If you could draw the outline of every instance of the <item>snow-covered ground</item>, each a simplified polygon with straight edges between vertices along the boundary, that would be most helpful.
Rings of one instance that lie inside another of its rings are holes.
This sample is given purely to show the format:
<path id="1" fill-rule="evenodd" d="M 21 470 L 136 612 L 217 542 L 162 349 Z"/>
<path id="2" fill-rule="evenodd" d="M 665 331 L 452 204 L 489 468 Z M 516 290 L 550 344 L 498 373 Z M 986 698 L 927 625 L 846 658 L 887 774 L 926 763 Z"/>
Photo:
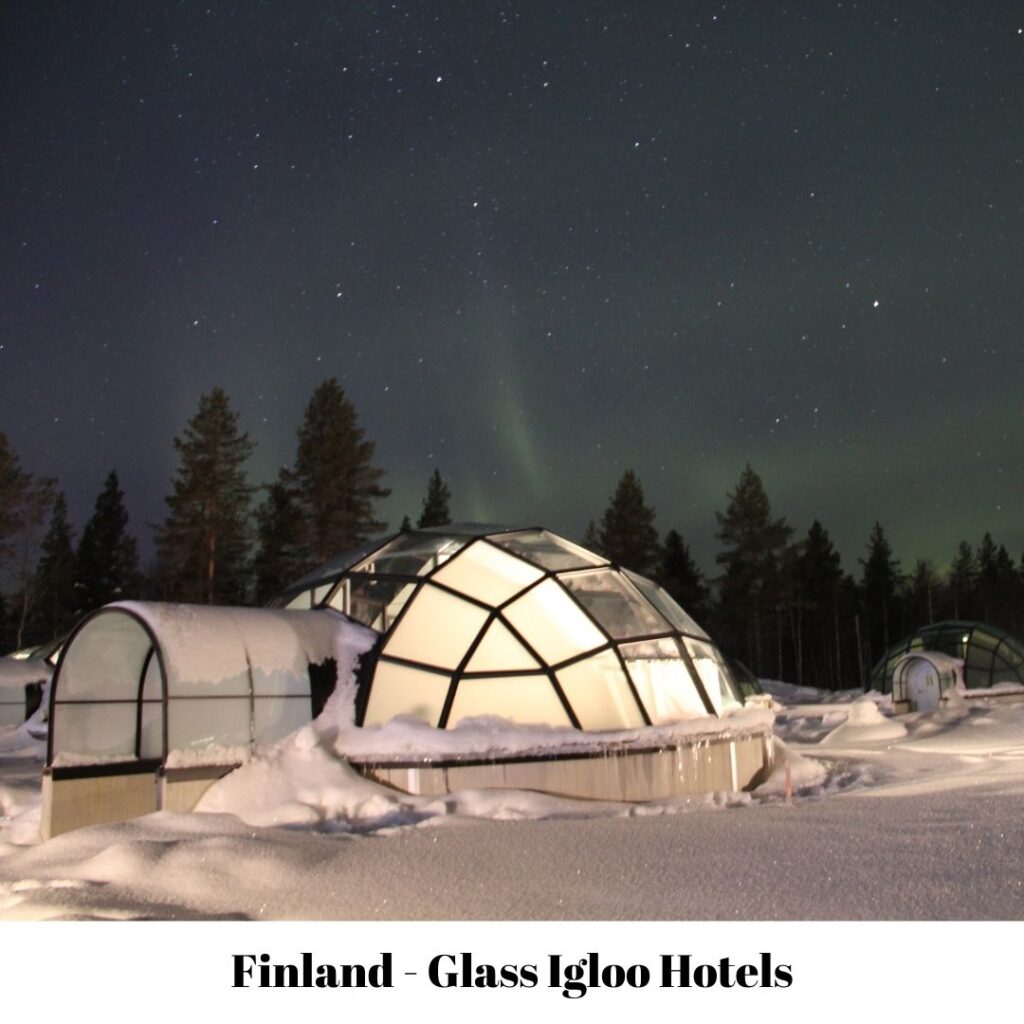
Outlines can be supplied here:
<path id="1" fill-rule="evenodd" d="M 305 727 L 268 756 L 253 760 L 209 790 L 196 814 L 159 813 L 128 822 L 79 830 L 43 843 L 37 842 L 43 745 L 22 730 L 0 731 L 0 919 L 76 918 L 444 919 L 1023 919 L 1024 893 L 1019 851 L 1024 847 L 1024 702 L 1009 698 L 976 700 L 939 711 L 894 717 L 883 699 L 854 693 L 832 695 L 769 682 L 776 704 L 776 732 L 784 766 L 754 794 L 728 793 L 642 805 L 594 804 L 517 791 L 468 791 L 437 799 L 406 796 L 365 781 L 340 760 L 323 729 Z"/>

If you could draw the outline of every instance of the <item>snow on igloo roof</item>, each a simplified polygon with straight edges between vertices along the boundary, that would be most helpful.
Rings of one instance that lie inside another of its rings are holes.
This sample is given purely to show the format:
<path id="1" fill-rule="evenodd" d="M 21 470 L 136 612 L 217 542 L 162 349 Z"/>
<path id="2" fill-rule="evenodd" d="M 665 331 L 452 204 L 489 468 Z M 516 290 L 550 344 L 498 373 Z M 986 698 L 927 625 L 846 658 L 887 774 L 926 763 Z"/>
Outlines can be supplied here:
<path id="1" fill-rule="evenodd" d="M 376 725 L 406 714 L 442 729 L 481 716 L 498 716 L 515 722 L 600 730 L 630 728 L 716 714 L 741 702 L 724 659 L 694 620 L 660 586 L 540 527 L 514 530 L 474 525 L 404 532 L 322 566 L 284 593 L 278 603 L 289 608 L 331 606 L 381 634 L 374 671 L 358 697 L 359 724 Z"/>

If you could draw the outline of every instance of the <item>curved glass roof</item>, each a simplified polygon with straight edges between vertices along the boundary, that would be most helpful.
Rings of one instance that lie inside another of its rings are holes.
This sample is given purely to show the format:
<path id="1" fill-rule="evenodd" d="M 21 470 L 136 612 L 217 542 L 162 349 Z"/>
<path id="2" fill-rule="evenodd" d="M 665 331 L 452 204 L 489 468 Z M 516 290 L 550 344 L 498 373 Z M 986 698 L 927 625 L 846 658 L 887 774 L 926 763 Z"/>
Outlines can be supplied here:
<path id="1" fill-rule="evenodd" d="M 894 668 L 901 655 L 913 651 L 936 651 L 964 661 L 964 684 L 969 688 L 989 688 L 1003 682 L 1024 684 L 1024 643 L 1008 632 L 984 623 L 969 621 L 948 620 L 922 627 L 889 649 L 873 670 L 871 680 L 872 687 L 886 693 L 892 692 Z"/>
<path id="2" fill-rule="evenodd" d="M 375 664 L 357 699 L 357 720 L 364 725 L 381 724 L 398 715 L 409 715 L 442 729 L 465 719 L 492 715 L 516 722 L 604 730 L 630 728 L 713 714 L 743 702 L 728 666 L 705 632 L 667 593 L 651 581 L 610 564 L 606 559 L 541 528 L 512 529 L 475 525 L 411 531 L 388 537 L 360 551 L 325 564 L 287 591 L 274 603 L 291 608 L 331 607 L 380 633 Z"/>

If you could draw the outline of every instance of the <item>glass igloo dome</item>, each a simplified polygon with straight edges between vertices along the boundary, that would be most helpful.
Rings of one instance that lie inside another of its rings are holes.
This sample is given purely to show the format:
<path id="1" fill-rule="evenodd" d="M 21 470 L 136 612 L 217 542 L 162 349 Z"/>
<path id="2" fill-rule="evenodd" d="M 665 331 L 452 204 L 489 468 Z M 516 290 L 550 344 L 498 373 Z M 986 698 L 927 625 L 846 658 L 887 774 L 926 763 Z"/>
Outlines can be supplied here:
<path id="1" fill-rule="evenodd" d="M 399 715 L 412 716 L 438 728 L 449 728 L 466 719 L 493 715 L 516 723 L 567 726 L 590 731 L 627 729 L 716 714 L 743 703 L 724 658 L 701 627 L 658 585 L 546 530 L 467 525 L 452 525 L 390 536 L 320 566 L 281 595 L 273 604 L 289 608 L 332 607 L 381 634 L 364 672 L 356 703 L 357 725 L 380 725 Z"/>

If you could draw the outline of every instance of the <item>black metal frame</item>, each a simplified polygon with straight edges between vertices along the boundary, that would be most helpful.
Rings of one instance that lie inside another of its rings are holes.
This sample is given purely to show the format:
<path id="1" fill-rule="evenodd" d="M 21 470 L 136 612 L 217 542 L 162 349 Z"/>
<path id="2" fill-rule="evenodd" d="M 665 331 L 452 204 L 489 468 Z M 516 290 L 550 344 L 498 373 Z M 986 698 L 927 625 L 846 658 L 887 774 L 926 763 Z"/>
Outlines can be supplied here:
<path id="1" fill-rule="evenodd" d="M 143 618 L 129 608 L 117 607 L 116 612 L 130 616 L 143 630 L 150 640 L 150 650 L 144 658 L 138 682 L 135 701 L 136 709 L 136 733 L 134 746 L 135 758 L 140 760 L 142 704 L 157 701 L 141 699 L 146 676 L 153 656 L 157 658 L 160 670 L 160 679 L 162 714 L 161 726 L 162 732 L 161 761 L 166 761 L 168 736 L 167 677 L 165 664 L 156 638 L 152 630 Z M 49 725 L 47 739 L 46 766 L 52 769 L 55 713 L 58 704 L 76 705 L 108 703 L 131 704 L 131 699 L 120 700 L 106 699 L 87 701 L 62 701 L 58 699 L 60 676 L 69 650 L 75 638 L 93 619 L 102 614 L 110 614 L 112 610 L 106 606 L 95 610 L 87 615 L 76 624 L 65 641 L 55 667 L 49 696 L 48 711 Z M 96 775 L 101 765 L 87 767 Z"/>
<path id="2" fill-rule="evenodd" d="M 649 727 L 653 722 L 636 688 L 620 646 L 651 641 L 671 639 L 709 716 L 719 714 L 697 671 L 685 641 L 697 641 L 716 649 L 707 635 L 679 630 L 616 564 L 573 545 L 599 561 L 555 569 L 544 566 L 523 553 L 498 542 L 496 538 L 552 534 L 540 527 L 531 527 L 467 533 L 455 528 L 411 532 L 412 536 L 465 538 L 465 543 L 453 555 L 421 574 L 374 572 L 358 568 L 371 562 L 398 538 L 411 534 L 391 534 L 373 546 L 364 547 L 346 568 L 337 570 L 334 577 L 310 574 L 305 578 L 311 583 L 301 591 L 291 588 L 282 595 L 281 601 L 323 586 L 333 577 L 333 584 L 315 607 L 348 611 L 350 607 L 343 598 L 340 610 L 333 604 L 347 583 L 369 579 L 412 586 L 413 590 L 393 620 L 386 624 L 373 650 L 362 657 L 365 670 L 361 672 L 356 701 L 356 725 L 364 725 L 373 679 L 379 663 L 390 663 L 449 678 L 450 682 L 436 726 L 447 727 L 461 681 L 477 678 L 533 678 L 546 675 L 573 728 L 583 728 L 557 677 L 558 671 L 611 650 L 615 655 L 643 723 Z M 387 645 L 425 586 L 437 589 L 488 613 L 460 662 L 451 670 L 412 659 L 387 653 Z M 603 637 L 603 643 L 553 664 L 541 656 L 504 613 L 508 607 L 548 580 L 553 580 Z M 473 544 L 485 544 L 541 573 L 537 578 L 495 606 L 456 589 L 435 578 L 440 570 L 464 554 Z M 664 630 L 616 639 L 566 583 L 564 577 L 595 571 L 615 572 L 631 596 L 666 626 Z M 466 671 L 468 665 L 493 621 L 499 621 L 537 663 L 537 669 L 519 670 Z M 738 703 L 743 702 L 729 671 L 727 660 L 721 655 L 721 667 Z"/>

